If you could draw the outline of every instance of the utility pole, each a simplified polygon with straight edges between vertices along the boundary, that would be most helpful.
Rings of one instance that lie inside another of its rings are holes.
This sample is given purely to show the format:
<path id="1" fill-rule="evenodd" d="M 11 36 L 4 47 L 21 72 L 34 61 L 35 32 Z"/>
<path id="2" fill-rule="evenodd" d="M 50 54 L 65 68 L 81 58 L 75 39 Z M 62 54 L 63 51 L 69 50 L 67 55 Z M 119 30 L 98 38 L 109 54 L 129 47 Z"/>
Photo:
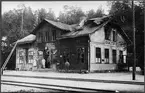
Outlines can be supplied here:
<path id="1" fill-rule="evenodd" d="M 23 27 L 23 7 L 22 9 L 22 16 L 21 27 L 21 31 L 23 36 L 24 36 Z"/>
<path id="2" fill-rule="evenodd" d="M 23 13 L 24 15 L 24 10 L 25 6 L 22 2 L 22 4 L 19 4 L 18 7 L 20 10 L 20 12 L 22 12 L 21 18 L 22 16 L 21 21 L 21 30 L 22 36 L 24 36 L 23 25 L 24 21 L 23 23 L 24 17 Z"/>
<path id="3" fill-rule="evenodd" d="M 133 22 L 132 24 L 133 30 L 133 56 L 134 60 L 133 65 L 132 78 L 134 80 L 137 78 L 135 77 L 136 71 L 136 48 L 135 35 L 135 15 L 134 4 L 134 0 L 132 0 L 132 9 L 133 13 L 132 11 L 133 15 L 133 20 L 132 18 Z"/>

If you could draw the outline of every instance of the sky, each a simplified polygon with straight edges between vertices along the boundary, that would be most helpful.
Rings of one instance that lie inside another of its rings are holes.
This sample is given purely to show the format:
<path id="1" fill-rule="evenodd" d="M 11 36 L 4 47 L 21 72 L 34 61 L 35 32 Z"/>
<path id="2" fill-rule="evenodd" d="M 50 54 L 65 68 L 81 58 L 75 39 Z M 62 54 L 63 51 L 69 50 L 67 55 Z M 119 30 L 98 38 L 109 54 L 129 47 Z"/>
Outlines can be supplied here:
<path id="1" fill-rule="evenodd" d="M 2 15 L 5 12 L 10 11 L 8 10 L 18 9 L 18 5 L 23 3 L 23 5 L 24 3 L 26 7 L 30 7 L 29 6 L 33 9 L 31 10 L 35 10 L 43 8 L 47 10 L 49 10 L 50 7 L 54 12 L 56 16 L 56 18 L 59 14 L 59 12 L 63 10 L 63 6 L 65 5 L 72 6 L 82 7 L 80 8 L 85 12 L 89 10 L 94 9 L 95 11 L 99 8 L 102 7 L 102 10 L 103 8 L 105 14 L 108 14 L 108 11 L 110 6 L 108 5 L 108 1 L 2 1 Z"/>

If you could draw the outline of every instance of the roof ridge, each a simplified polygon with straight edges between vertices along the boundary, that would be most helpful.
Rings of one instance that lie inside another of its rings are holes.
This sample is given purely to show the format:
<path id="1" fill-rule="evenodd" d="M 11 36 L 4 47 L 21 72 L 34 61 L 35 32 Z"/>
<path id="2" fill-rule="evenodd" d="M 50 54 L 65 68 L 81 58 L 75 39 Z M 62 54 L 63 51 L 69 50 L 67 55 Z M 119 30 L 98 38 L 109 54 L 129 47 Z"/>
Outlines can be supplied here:
<path id="1" fill-rule="evenodd" d="M 53 21 L 48 19 L 43 19 L 46 21 L 56 27 L 63 30 L 72 31 L 73 29 L 73 25 L 76 25 L 74 24 L 70 25 L 65 23 Z"/>

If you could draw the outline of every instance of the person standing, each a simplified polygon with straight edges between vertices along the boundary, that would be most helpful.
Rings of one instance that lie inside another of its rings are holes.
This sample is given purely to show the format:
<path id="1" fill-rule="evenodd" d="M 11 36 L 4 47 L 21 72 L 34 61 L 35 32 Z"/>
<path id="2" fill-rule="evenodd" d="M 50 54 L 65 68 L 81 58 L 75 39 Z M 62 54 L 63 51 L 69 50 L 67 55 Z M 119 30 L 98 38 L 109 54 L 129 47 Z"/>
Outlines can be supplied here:
<path id="1" fill-rule="evenodd" d="M 42 68 L 45 68 L 45 62 L 46 62 L 44 58 L 42 58 Z"/>
<path id="2" fill-rule="evenodd" d="M 35 59 L 34 58 L 33 65 L 33 69 L 34 71 L 37 67 L 37 63 Z"/>
<path id="3" fill-rule="evenodd" d="M 69 70 L 70 63 L 67 61 L 66 60 L 65 65 L 66 72 L 70 71 Z"/>

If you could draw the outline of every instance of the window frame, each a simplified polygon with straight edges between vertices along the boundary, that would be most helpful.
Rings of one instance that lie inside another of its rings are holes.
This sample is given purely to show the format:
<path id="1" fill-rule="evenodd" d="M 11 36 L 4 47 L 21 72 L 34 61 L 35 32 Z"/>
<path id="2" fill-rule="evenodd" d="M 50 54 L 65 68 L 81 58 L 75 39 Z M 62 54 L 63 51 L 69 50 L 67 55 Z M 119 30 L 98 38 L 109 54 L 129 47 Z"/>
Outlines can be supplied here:
<path id="1" fill-rule="evenodd" d="M 28 63 L 33 63 L 34 57 L 34 51 L 28 51 Z M 32 57 L 32 59 L 29 58 Z M 33 54 L 30 54 L 31 53 Z"/>
<path id="2" fill-rule="evenodd" d="M 113 49 L 112 52 L 112 58 L 113 64 L 116 64 L 117 62 L 117 50 Z M 114 55 L 115 55 L 115 59 L 116 59 L 114 63 Z M 114 54 L 114 53 L 115 53 L 116 54 Z"/>
<path id="3" fill-rule="evenodd" d="M 55 41 L 57 37 L 56 33 L 56 29 L 53 29 L 52 32 L 52 41 Z"/>
<path id="4" fill-rule="evenodd" d="M 110 60 L 109 55 L 110 57 L 109 52 L 110 52 L 108 48 L 106 48 L 104 49 L 105 53 L 104 51 L 105 55 L 105 58 L 104 56 L 105 60 L 104 59 L 105 62 L 103 63 L 108 64 L 109 64 L 109 58 Z"/>
<path id="5" fill-rule="evenodd" d="M 25 58 L 25 52 L 23 51 L 19 51 L 19 63 L 24 63 L 24 58 L 25 60 L 24 56 Z"/>
<path id="6" fill-rule="evenodd" d="M 100 64 L 102 63 L 101 56 L 101 48 L 99 47 L 95 47 L 95 63 Z"/>
<path id="7" fill-rule="evenodd" d="M 105 27 L 105 32 L 104 30 L 105 36 L 105 40 L 111 40 L 110 36 L 111 38 L 111 28 L 109 27 Z"/>
<path id="8" fill-rule="evenodd" d="M 112 33 L 113 37 L 112 35 L 112 41 L 116 42 L 117 40 L 117 34 L 116 29 L 112 29 Z"/>
<path id="9" fill-rule="evenodd" d="M 42 42 L 43 40 L 43 33 L 42 32 L 38 32 L 37 34 L 38 38 L 37 37 L 37 42 Z"/>

